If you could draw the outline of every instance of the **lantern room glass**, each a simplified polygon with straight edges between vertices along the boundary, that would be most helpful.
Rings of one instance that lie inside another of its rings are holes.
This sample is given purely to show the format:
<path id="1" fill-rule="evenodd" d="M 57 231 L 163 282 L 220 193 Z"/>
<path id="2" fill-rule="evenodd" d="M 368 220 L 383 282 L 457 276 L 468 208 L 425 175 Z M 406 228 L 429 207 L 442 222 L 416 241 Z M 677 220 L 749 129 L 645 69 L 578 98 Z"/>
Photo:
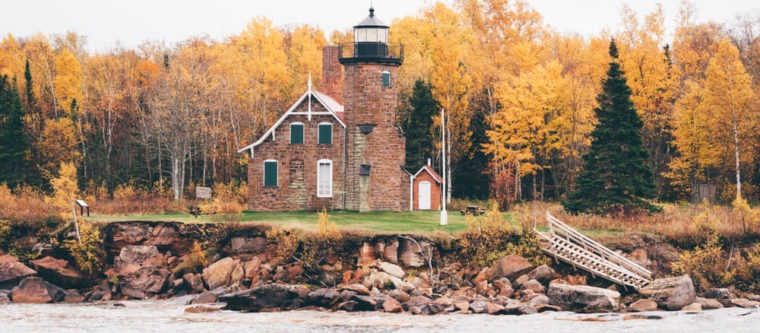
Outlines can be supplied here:
<path id="1" fill-rule="evenodd" d="M 388 28 L 368 27 L 360 27 L 355 29 L 355 41 L 360 43 L 365 42 L 376 42 L 387 44 L 388 42 Z"/>

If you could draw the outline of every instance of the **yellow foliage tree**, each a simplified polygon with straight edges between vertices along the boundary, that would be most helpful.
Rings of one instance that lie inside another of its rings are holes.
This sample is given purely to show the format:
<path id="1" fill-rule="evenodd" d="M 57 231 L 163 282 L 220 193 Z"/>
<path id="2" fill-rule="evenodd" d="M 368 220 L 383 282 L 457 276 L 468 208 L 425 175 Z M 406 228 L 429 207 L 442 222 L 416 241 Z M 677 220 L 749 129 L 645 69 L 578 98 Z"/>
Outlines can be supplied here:
<path id="1" fill-rule="evenodd" d="M 81 161 L 81 153 L 77 150 L 78 142 L 76 133 L 76 129 L 72 120 L 68 118 L 61 118 L 57 120 L 51 119 L 45 120 L 45 126 L 41 134 L 39 141 L 35 143 L 37 149 L 41 157 L 42 163 L 39 167 L 46 178 L 51 179 L 57 175 L 57 172 L 62 163 L 72 163 L 73 166 Z"/>
<path id="2" fill-rule="evenodd" d="M 72 101 L 76 99 L 77 103 L 83 103 L 82 92 L 82 67 L 78 60 L 72 52 L 68 50 L 64 50 L 63 52 L 56 56 L 56 75 L 54 82 L 56 99 L 58 103 L 58 107 L 63 110 L 69 110 L 72 114 L 77 110 L 70 110 Z"/>
<path id="3" fill-rule="evenodd" d="M 57 210 L 59 217 L 65 220 L 73 217 L 74 202 L 77 198 L 78 191 L 77 180 L 77 170 L 75 164 L 70 162 L 61 162 L 57 177 L 51 180 L 50 182 L 53 189 L 53 196 L 46 198 L 46 201 L 54 206 Z"/>

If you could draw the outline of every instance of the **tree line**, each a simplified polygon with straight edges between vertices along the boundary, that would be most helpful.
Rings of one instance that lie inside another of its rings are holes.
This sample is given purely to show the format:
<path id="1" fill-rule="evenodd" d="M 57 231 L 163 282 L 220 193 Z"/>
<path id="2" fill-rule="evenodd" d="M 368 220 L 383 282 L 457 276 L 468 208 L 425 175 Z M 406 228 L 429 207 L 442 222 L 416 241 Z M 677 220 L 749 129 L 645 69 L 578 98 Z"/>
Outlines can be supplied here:
<path id="1" fill-rule="evenodd" d="M 696 21 L 696 6 L 684 0 L 671 41 L 667 41 L 662 7 L 643 15 L 623 6 L 619 28 L 588 37 L 559 32 L 524 0 L 457 0 L 450 6 L 439 2 L 424 6 L 417 14 L 393 20 L 390 33 L 391 43 L 404 43 L 404 63 L 399 72 L 399 120 L 407 135 L 407 167 L 415 169 L 431 158 L 440 164 L 440 107 L 447 111 L 448 176 L 453 180 L 447 196 L 497 199 L 504 206 L 516 200 L 562 200 L 571 193 L 592 141 L 592 132 L 598 121 L 594 111 L 609 61 L 608 46 L 613 36 L 617 43 L 620 67 L 631 90 L 631 99 L 643 123 L 641 137 L 655 182 L 654 194 L 662 200 L 690 199 L 697 184 L 713 184 L 720 199 L 731 201 L 738 191 L 751 200 L 760 200 L 760 135 L 756 129 L 760 114 L 760 18 L 747 16 L 728 24 Z M 321 75 L 321 47 L 351 41 L 351 30 L 327 33 L 313 26 L 276 26 L 264 17 L 254 18 L 242 31 L 221 41 L 199 36 L 171 45 L 161 42 L 146 42 L 133 49 L 115 47 L 103 52 L 88 51 L 85 37 L 72 32 L 49 36 L 5 36 L 0 45 L 0 118 L 0 182 L 49 190 L 63 163 L 76 165 L 80 189 L 107 191 L 128 182 L 181 197 L 188 187 L 245 180 L 247 158 L 235 151 L 263 133 L 306 88 L 309 73 L 317 86 Z"/>

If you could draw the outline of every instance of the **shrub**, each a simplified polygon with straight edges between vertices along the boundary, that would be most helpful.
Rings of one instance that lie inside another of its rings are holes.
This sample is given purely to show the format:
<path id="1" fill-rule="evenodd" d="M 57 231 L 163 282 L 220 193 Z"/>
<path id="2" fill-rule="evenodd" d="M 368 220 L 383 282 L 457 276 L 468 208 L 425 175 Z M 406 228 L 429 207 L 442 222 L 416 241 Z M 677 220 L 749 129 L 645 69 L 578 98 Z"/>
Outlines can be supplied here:
<path id="1" fill-rule="evenodd" d="M 238 184 L 234 179 L 228 184 L 221 183 L 215 186 L 213 197 L 210 201 L 203 203 L 199 205 L 201 209 L 204 213 L 231 214 L 236 214 L 241 212 L 246 208 L 245 203 L 247 198 L 245 194 L 247 193 L 245 182 Z"/>
<path id="2" fill-rule="evenodd" d="M 534 264 L 542 264 L 550 261 L 542 254 L 535 236 L 532 232 L 532 225 L 522 220 L 520 231 L 511 227 L 510 223 L 499 210 L 497 204 L 492 204 L 487 214 L 478 217 L 466 216 L 467 229 L 459 236 L 462 259 L 472 265 L 479 267 L 491 266 L 496 260 L 506 255 L 514 254 L 523 256 Z"/>
<path id="3" fill-rule="evenodd" d="M 278 256 L 287 259 L 295 258 L 295 254 L 298 248 L 299 242 L 297 235 L 294 232 L 292 228 L 273 227 L 266 232 L 267 243 L 270 248 L 270 250 Z"/>
<path id="4" fill-rule="evenodd" d="M 195 241 L 192 248 L 191 252 L 187 257 L 187 258 L 180 263 L 174 268 L 173 272 L 175 276 L 182 276 L 188 273 L 201 273 L 203 269 L 207 264 L 205 253 L 201 248 L 199 242 Z"/>
<path id="5" fill-rule="evenodd" d="M 102 266 L 102 260 L 104 253 L 102 246 L 102 240 L 100 236 L 100 231 L 95 227 L 88 223 L 79 223 L 79 227 L 81 243 L 76 239 L 68 239 L 64 241 L 63 247 L 68 251 L 70 256 L 74 259 L 76 265 L 81 272 L 93 276 L 101 272 Z"/>
<path id="6" fill-rule="evenodd" d="M 343 252 L 342 244 L 341 240 L 342 236 L 335 223 L 330 221 L 325 208 L 319 212 L 318 217 L 317 232 L 308 236 L 303 245 L 302 261 L 313 267 L 318 266 L 323 260 L 329 256 L 341 256 Z"/>
<path id="7" fill-rule="evenodd" d="M 3 249 L 7 249 L 9 244 L 11 243 L 11 238 L 13 230 L 10 221 L 6 220 L 0 220 L 0 248 Z"/>
<path id="8" fill-rule="evenodd" d="M 728 259 L 721 247 L 719 243 L 717 235 L 713 234 L 706 244 L 701 246 L 697 246 L 694 250 L 688 251 L 684 251 L 679 257 L 678 261 L 672 263 L 671 268 L 674 274 L 679 275 L 685 274 L 690 276 L 698 290 L 704 290 L 713 287 L 728 286 L 734 281 L 735 270 L 727 268 Z"/>

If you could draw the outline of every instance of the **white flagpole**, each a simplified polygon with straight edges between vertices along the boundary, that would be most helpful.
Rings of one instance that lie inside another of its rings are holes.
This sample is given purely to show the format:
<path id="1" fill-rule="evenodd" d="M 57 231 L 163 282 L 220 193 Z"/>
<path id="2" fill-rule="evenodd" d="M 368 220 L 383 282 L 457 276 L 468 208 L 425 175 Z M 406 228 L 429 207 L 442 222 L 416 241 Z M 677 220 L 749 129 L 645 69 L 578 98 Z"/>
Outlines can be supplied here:
<path id="1" fill-rule="evenodd" d="M 440 225 L 443 226 L 447 225 L 447 215 L 445 195 L 446 183 L 447 182 L 446 175 L 446 151 L 445 128 L 445 117 L 444 110 L 442 107 L 441 112 L 441 127 L 442 149 L 442 183 L 441 194 L 442 208 L 440 218 Z"/>

